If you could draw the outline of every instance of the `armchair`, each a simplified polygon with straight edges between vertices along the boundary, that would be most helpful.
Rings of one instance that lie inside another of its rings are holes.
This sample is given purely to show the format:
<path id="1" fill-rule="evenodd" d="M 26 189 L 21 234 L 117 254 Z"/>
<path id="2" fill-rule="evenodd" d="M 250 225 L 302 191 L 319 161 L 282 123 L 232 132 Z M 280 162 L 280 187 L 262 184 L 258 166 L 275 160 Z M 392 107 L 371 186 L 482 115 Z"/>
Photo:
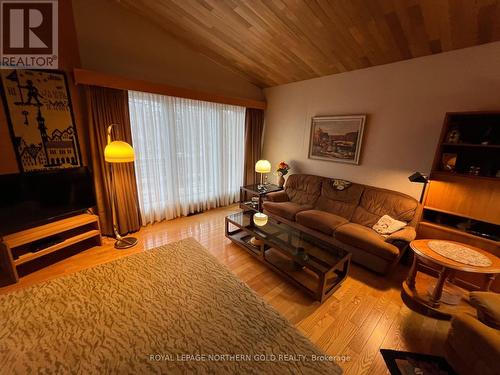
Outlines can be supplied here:
<path id="1" fill-rule="evenodd" d="M 496 375 L 500 374 L 500 330 L 490 326 L 492 317 L 497 321 L 500 321 L 500 314 L 498 313 L 500 305 L 500 294 L 485 292 L 471 292 L 471 302 L 478 310 L 478 315 L 482 321 L 477 318 L 467 314 L 459 314 L 454 317 L 451 322 L 451 327 L 446 340 L 445 349 L 447 360 L 457 373 L 461 375 L 469 374 Z M 490 318 L 486 320 L 482 318 L 486 313 Z"/>

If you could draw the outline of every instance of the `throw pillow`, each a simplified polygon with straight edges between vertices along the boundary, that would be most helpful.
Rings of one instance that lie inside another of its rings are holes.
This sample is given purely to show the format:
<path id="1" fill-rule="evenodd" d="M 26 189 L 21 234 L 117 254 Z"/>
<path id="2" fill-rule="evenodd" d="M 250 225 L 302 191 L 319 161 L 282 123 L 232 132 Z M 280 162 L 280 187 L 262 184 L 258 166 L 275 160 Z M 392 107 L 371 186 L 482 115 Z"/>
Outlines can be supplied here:
<path id="1" fill-rule="evenodd" d="M 469 295 L 471 304 L 475 307 L 477 311 L 478 319 L 483 323 L 491 327 L 496 329 L 500 329 L 500 294 L 495 293 L 491 292 L 471 292 Z"/>
<path id="2" fill-rule="evenodd" d="M 332 186 L 337 190 L 341 191 L 347 188 L 352 184 L 350 181 L 339 179 L 333 179 L 332 182 Z"/>
<path id="3" fill-rule="evenodd" d="M 378 233 L 382 235 L 389 235 L 405 227 L 408 223 L 394 219 L 388 215 L 383 215 L 378 221 L 372 228 Z"/>

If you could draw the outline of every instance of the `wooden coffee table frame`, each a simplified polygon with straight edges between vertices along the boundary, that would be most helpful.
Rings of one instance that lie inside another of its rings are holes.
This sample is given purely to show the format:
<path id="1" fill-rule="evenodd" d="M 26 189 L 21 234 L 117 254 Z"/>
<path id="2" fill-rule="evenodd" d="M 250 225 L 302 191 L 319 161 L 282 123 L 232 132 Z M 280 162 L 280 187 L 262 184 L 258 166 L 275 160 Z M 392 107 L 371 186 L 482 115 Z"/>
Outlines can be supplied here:
<path id="1" fill-rule="evenodd" d="M 225 220 L 225 233 L 226 237 L 243 248 L 271 269 L 291 282 L 322 303 L 336 291 L 347 276 L 350 266 L 351 254 L 347 252 L 341 257 L 337 257 L 336 261 L 329 264 L 321 260 L 322 255 L 328 256 L 328 250 L 321 250 L 324 254 L 315 254 L 308 253 L 310 257 L 310 261 L 303 261 L 299 259 L 288 260 L 297 266 L 295 270 L 287 270 L 282 267 L 278 267 L 276 262 L 272 261 L 272 258 L 276 259 L 276 255 L 282 254 L 290 259 L 290 249 L 283 249 L 288 246 L 284 241 L 281 246 L 277 246 L 276 241 L 260 235 L 250 227 L 241 226 L 239 223 L 231 219 L 231 214 Z M 318 281 L 316 285 L 312 285 L 303 278 L 296 278 L 297 274 L 304 272 L 304 268 L 318 276 Z M 262 241 L 262 245 L 258 246 L 254 246 L 248 242 L 247 238 L 252 236 L 257 238 Z M 229 230 L 230 224 L 237 228 L 234 230 Z M 287 234 L 286 229 L 281 234 Z M 333 258 L 334 254 L 329 257 Z"/>
<path id="2" fill-rule="evenodd" d="M 500 259 L 486 251 L 473 246 L 452 241 L 447 241 L 459 245 L 468 247 L 480 253 L 489 258 L 492 262 L 491 266 L 485 267 L 479 267 L 457 262 L 451 259 L 445 257 L 433 251 L 428 245 L 429 241 L 437 241 L 424 239 L 412 241 L 410 246 L 414 253 L 413 263 L 407 278 L 403 283 L 402 288 L 403 297 L 407 297 L 418 306 L 422 308 L 424 313 L 431 316 L 442 319 L 451 319 L 454 312 L 473 310 L 467 306 L 457 307 L 449 307 L 441 304 L 441 299 L 445 283 L 448 279 L 452 282 L 456 271 L 460 271 L 481 274 L 485 275 L 485 281 L 482 290 L 488 291 L 496 276 L 500 271 Z M 419 292 L 417 275 L 421 265 L 426 265 L 435 268 L 439 268 L 439 274 L 432 295 L 428 296 L 426 290 Z"/>

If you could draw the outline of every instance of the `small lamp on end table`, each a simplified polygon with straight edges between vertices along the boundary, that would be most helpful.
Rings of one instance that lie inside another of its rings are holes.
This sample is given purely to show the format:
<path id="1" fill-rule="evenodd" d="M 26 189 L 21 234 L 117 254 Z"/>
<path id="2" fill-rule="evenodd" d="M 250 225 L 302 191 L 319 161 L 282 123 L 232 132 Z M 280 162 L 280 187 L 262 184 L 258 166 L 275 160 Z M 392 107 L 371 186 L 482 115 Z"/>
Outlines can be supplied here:
<path id="1" fill-rule="evenodd" d="M 271 163 L 267 160 L 258 160 L 255 166 L 255 170 L 256 172 L 261 174 L 260 179 L 260 184 L 258 185 L 258 189 L 260 190 L 264 190 L 265 188 L 263 181 L 263 175 L 271 172 Z"/>
<path id="2" fill-rule="evenodd" d="M 107 145 L 104 151 L 105 161 L 109 163 L 110 182 L 111 188 L 111 193 L 112 223 L 113 232 L 116 240 L 115 245 L 115 249 L 126 249 L 135 246 L 138 242 L 137 238 L 131 237 L 122 237 L 119 233 L 117 225 L 117 218 L 114 198 L 115 194 L 115 182 L 113 178 L 113 163 L 127 163 L 134 162 L 135 158 L 134 149 L 128 143 L 121 141 L 111 141 L 111 137 L 112 129 L 115 124 L 108 125 L 107 134 Z"/>

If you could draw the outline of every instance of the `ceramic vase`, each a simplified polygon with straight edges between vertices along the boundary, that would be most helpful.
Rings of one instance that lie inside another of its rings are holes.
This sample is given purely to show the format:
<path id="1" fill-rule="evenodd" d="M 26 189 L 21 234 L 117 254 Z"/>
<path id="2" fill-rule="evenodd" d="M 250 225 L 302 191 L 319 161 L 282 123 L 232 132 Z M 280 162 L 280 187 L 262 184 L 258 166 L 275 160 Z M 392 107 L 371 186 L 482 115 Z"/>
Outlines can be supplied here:
<path id="1" fill-rule="evenodd" d="M 285 180 L 284 176 L 280 174 L 278 178 L 278 185 L 281 189 L 284 186 Z"/>

